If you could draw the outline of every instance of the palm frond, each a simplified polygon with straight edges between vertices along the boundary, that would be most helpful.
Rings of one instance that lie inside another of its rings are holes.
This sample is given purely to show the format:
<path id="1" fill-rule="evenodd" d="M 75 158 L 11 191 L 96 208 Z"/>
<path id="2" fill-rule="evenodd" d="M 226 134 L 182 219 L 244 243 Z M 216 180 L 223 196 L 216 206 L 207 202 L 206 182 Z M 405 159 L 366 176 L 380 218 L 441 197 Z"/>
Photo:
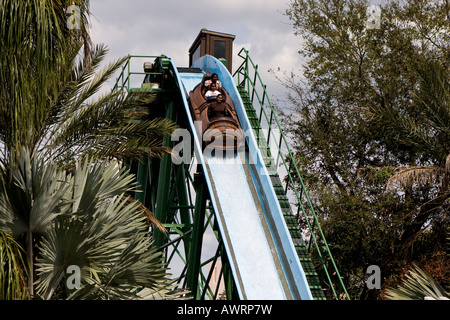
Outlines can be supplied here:
<path id="1" fill-rule="evenodd" d="M 123 65 L 127 59 L 127 57 L 120 58 L 113 62 L 111 62 L 104 68 L 100 72 L 96 72 L 97 68 L 107 53 L 108 50 L 102 45 L 97 45 L 92 53 L 92 64 L 87 68 L 83 63 L 79 68 L 78 80 L 79 88 L 77 98 L 72 104 L 72 108 L 76 110 L 83 104 L 87 102 L 90 98 L 96 94 L 102 85 L 108 81 Z"/>
<path id="2" fill-rule="evenodd" d="M 1 0 L 0 5 L 1 9 L 0 16 L 0 46 L 2 51 L 0 55 L 0 80 L 2 84 L 0 92 L 0 126 L 2 142 L 9 147 L 28 146 L 30 150 L 45 125 L 48 101 L 58 89 L 60 83 L 56 76 L 65 65 L 61 51 L 55 48 L 64 48 L 62 34 L 54 10 L 48 2 L 35 0 L 26 0 L 19 2 Z"/>
<path id="3" fill-rule="evenodd" d="M 145 287 L 162 289 L 165 284 L 166 274 L 161 255 L 152 245 L 151 239 L 148 235 L 145 219 L 135 202 L 127 204 L 117 198 L 110 203 L 94 211 L 80 213 L 73 217 L 61 217 L 59 222 L 42 243 L 42 257 L 38 262 L 39 282 L 38 291 L 45 298 L 50 298 L 58 284 L 64 277 L 64 271 L 71 265 L 77 265 L 81 270 L 81 288 L 70 294 L 72 299 L 125 299 L 136 298 L 135 294 L 139 288 Z"/>
<path id="4" fill-rule="evenodd" d="M 435 183 L 442 183 L 445 175 L 445 169 L 440 167 L 435 166 L 429 167 L 422 167 L 416 166 L 414 167 L 398 168 L 394 174 L 388 179 L 387 184 L 387 188 L 393 187 L 397 182 L 403 187 L 409 186 L 415 183 L 422 185 L 430 184 Z"/>
<path id="5" fill-rule="evenodd" d="M 133 202 L 137 202 L 137 203 L 144 214 L 147 218 L 148 222 L 154 227 L 158 228 L 162 233 L 167 234 L 168 232 L 166 228 L 163 225 L 154 215 L 154 214 L 139 201 L 131 197 L 125 197 L 125 195 L 122 199 L 128 203 Z"/>
<path id="6" fill-rule="evenodd" d="M 54 9 L 60 25 L 64 31 L 64 36 L 70 38 L 71 38 L 72 42 L 78 42 L 81 40 L 84 48 L 83 52 L 84 52 L 83 58 L 84 62 L 88 65 L 91 60 L 91 52 L 92 42 L 88 32 L 89 26 L 89 19 L 92 14 L 89 9 L 89 1 L 83 0 L 51 0 L 51 5 Z M 79 9 L 79 13 L 74 17 L 79 21 L 78 28 L 79 26 L 78 32 L 74 32 L 67 27 L 67 21 L 69 17 L 74 16 L 72 12 L 67 12 L 71 5 L 75 5 Z"/>
<path id="7" fill-rule="evenodd" d="M 398 288 L 392 289 L 387 290 L 387 299 L 392 300 L 417 300 L 432 299 L 436 300 L 445 299 L 450 299 L 450 294 L 443 289 L 435 280 L 426 273 L 416 266 L 406 276 L 402 284 Z"/>
<path id="8" fill-rule="evenodd" d="M 48 145 L 54 146 L 58 153 L 54 154 L 55 157 L 59 157 L 72 150 L 80 157 L 90 156 L 99 159 L 104 159 L 109 157 L 142 159 L 144 155 L 151 156 L 160 156 L 171 151 L 162 145 L 162 137 L 170 135 L 176 127 L 172 121 L 166 119 L 138 120 L 129 119 L 137 111 L 131 111 L 128 115 L 123 112 L 127 110 L 125 105 L 119 104 L 109 108 L 107 104 L 101 102 L 99 110 L 96 106 L 88 106 L 66 123 L 64 127 L 58 132 L 53 135 L 52 140 Z"/>
<path id="9" fill-rule="evenodd" d="M 87 211 L 91 208 L 98 206 L 102 202 L 106 200 L 122 194 L 126 192 L 134 190 L 136 183 L 134 180 L 134 176 L 130 175 L 126 168 L 120 167 L 118 163 L 114 161 L 107 163 L 95 163 L 91 160 L 87 159 L 77 161 L 73 174 L 73 190 L 71 196 L 74 201 L 70 212 Z"/>
<path id="10" fill-rule="evenodd" d="M 178 284 L 175 282 L 179 281 L 176 279 L 168 280 L 164 286 L 157 288 L 149 289 L 151 288 L 144 288 L 137 293 L 138 298 L 144 300 L 191 300 L 192 298 L 191 293 L 184 290 L 177 289 Z"/>
<path id="11" fill-rule="evenodd" d="M 88 137 L 96 140 L 96 142 L 91 144 L 96 146 L 89 150 L 91 153 L 95 153 L 102 157 L 116 156 L 122 158 L 133 158 L 142 161 L 144 156 L 155 157 L 159 157 L 165 154 L 171 153 L 171 149 L 163 146 L 161 137 L 165 136 L 169 136 L 175 127 L 174 123 L 167 119 L 153 119 L 151 120 L 144 120 L 126 124 L 122 127 L 110 128 L 103 130 L 95 137 Z"/>
<path id="12" fill-rule="evenodd" d="M 96 65 L 89 71 L 80 71 L 81 77 L 86 77 L 79 86 L 77 96 L 72 99 L 62 115 L 58 124 L 53 127 L 48 139 L 44 144 L 45 148 L 50 152 L 52 157 L 59 158 L 67 154 L 73 153 L 83 156 L 89 155 L 91 157 L 95 156 L 99 159 L 113 157 L 122 158 L 126 157 L 141 160 L 144 155 L 157 156 L 170 152 L 169 149 L 161 146 L 162 137 L 171 134 L 176 127 L 173 122 L 166 119 L 143 120 L 148 113 L 146 105 L 155 99 L 155 95 L 147 93 L 134 93 L 126 95 L 119 91 L 114 91 L 104 94 L 92 102 L 84 103 L 89 96 L 97 91 L 99 86 L 107 80 L 123 63 L 123 59 L 105 68 L 99 75 L 95 76 L 91 72 Z"/>
<path id="13" fill-rule="evenodd" d="M 425 115 L 428 120 L 432 123 L 436 131 L 444 133 L 448 138 L 450 135 L 450 84 L 448 80 L 448 70 L 437 62 L 432 60 L 426 62 L 421 68 L 417 68 L 417 72 L 421 89 L 413 94 L 416 101 L 415 102 Z"/>
<path id="14" fill-rule="evenodd" d="M 37 265 L 39 277 L 37 292 L 47 299 L 51 298 L 57 287 L 62 284 L 68 267 L 74 264 L 80 268 L 82 288 L 70 293 L 73 299 L 121 299 L 138 298 L 136 294 L 142 287 L 164 292 L 168 280 L 161 254 L 152 245 L 148 232 L 147 216 L 143 213 L 142 204 L 124 195 L 124 193 L 134 188 L 135 182 L 125 169 L 121 169 L 115 162 L 98 164 L 88 161 L 78 161 L 73 173 L 72 192 L 68 193 L 73 199 L 70 212 L 59 216 L 41 244 L 40 258 Z"/>
<path id="15" fill-rule="evenodd" d="M 449 151 L 448 141 L 450 141 L 450 91 L 448 67 L 439 62 L 432 59 L 409 65 L 416 78 L 415 90 L 411 91 L 411 98 L 409 102 L 402 106 L 379 104 L 370 107 L 369 115 L 381 129 L 386 132 L 385 136 L 389 139 L 389 145 L 407 146 L 413 153 L 424 154 L 424 161 L 431 159 L 438 165 L 442 166 Z"/>
<path id="16" fill-rule="evenodd" d="M 98 279 L 92 283 L 72 294 L 68 299 L 153 299 L 179 299 L 186 295 L 187 291 L 177 289 L 176 279 L 169 279 L 161 259 L 161 255 L 152 244 L 152 239 L 148 237 L 145 233 L 139 233 L 134 236 L 125 248 L 121 252 L 120 256 L 115 259 L 106 273 L 98 274 Z"/>
<path id="17" fill-rule="evenodd" d="M 29 298 L 26 281 L 23 268 L 27 269 L 23 255 L 25 254 L 22 248 L 14 239 L 11 234 L 7 234 L 0 229 L 0 300 L 21 300 Z"/>
<path id="18" fill-rule="evenodd" d="M 43 163 L 39 157 L 31 159 L 30 152 L 23 148 L 18 160 L 11 160 L 10 164 L 18 164 L 3 169 L 3 184 L 0 188 L 0 228 L 7 232 L 11 232 L 16 237 L 26 232 L 40 234 L 44 234 L 52 224 L 54 218 L 63 213 L 68 209 L 67 204 L 64 200 L 69 184 L 65 173 L 58 170 L 57 166 L 51 163 Z"/>

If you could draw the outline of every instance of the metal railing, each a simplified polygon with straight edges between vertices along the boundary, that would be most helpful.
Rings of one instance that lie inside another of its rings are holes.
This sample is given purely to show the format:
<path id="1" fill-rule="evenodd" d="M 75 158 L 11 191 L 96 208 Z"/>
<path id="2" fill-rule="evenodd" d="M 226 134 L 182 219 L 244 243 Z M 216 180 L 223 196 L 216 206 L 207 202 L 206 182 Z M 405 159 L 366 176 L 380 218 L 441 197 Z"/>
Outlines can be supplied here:
<path id="1" fill-rule="evenodd" d="M 159 72 L 136 72 L 134 66 L 132 69 L 131 63 L 134 59 L 135 62 L 138 59 L 146 59 L 146 61 L 150 61 L 154 60 L 158 58 L 164 58 L 161 56 L 155 56 L 133 55 L 129 55 L 125 63 L 122 68 L 120 73 L 116 80 L 113 90 L 125 90 L 129 93 L 130 89 L 135 89 L 131 86 L 135 85 L 140 87 L 146 75 L 159 75 Z M 142 79 L 137 79 L 132 84 L 132 78 L 138 78 L 135 76 L 141 76 Z M 139 68 L 142 70 L 142 66 Z"/>
<path id="2" fill-rule="evenodd" d="M 271 141 L 278 141 L 275 148 L 277 155 L 275 163 L 277 164 L 281 161 L 287 173 L 286 174 L 287 179 L 282 179 L 285 189 L 286 195 L 289 189 L 295 194 L 296 201 L 296 205 L 298 209 L 297 214 L 302 212 L 310 233 L 309 246 L 308 250 L 311 251 L 311 244 L 314 244 L 318 256 L 322 265 L 335 299 L 340 299 L 332 280 L 331 275 L 337 276 L 338 282 L 337 286 L 345 295 L 345 299 L 350 299 L 331 253 L 330 249 L 319 222 L 318 218 L 306 189 L 285 135 L 266 90 L 266 86 L 264 85 L 258 72 L 258 66 L 254 64 L 245 48 L 242 48 L 238 55 L 243 61 L 233 76 L 237 78 L 238 87 L 243 88 L 249 95 L 255 109 L 255 104 L 259 109 L 259 121 L 262 127 L 267 126 L 267 135 L 266 140 L 269 145 Z M 274 127 L 278 130 L 279 137 L 276 136 Z M 310 214 L 309 217 L 306 208 L 309 209 Z M 296 174 L 296 179 L 292 174 Z M 328 263 L 332 263 L 330 267 Z"/>

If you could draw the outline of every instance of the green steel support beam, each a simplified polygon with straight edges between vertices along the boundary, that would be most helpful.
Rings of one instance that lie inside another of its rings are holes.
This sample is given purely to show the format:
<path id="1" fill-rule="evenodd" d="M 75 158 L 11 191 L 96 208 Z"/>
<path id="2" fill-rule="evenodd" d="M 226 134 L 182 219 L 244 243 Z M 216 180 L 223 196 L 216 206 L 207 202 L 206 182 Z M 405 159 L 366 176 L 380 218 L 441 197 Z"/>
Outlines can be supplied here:
<path id="1" fill-rule="evenodd" d="M 160 165 L 160 169 L 158 179 L 158 184 L 155 213 L 155 216 L 159 221 L 163 223 L 167 222 L 167 215 L 169 208 L 169 199 L 170 179 L 172 166 L 172 162 L 171 155 L 165 154 L 162 158 Z M 155 246 L 160 247 L 164 244 L 166 237 L 161 231 L 155 229 L 154 232 Z M 168 101 L 166 106 L 166 118 L 173 120 L 174 114 L 175 105 L 174 101 Z M 167 147 L 171 147 L 171 137 L 167 136 L 163 138 L 163 145 Z"/>
<path id="2" fill-rule="evenodd" d="M 135 199 L 140 201 L 141 203 L 145 205 L 145 197 L 147 192 L 148 174 L 148 163 L 146 159 L 145 163 L 140 163 L 139 161 L 138 165 L 136 177 L 139 184 L 138 188 L 136 189 L 138 190 L 135 194 Z"/>
<path id="3" fill-rule="evenodd" d="M 180 213 L 180 220 L 181 224 L 188 226 L 182 228 L 181 230 L 184 234 L 192 229 L 190 227 L 192 223 L 191 215 L 190 217 L 189 211 L 190 206 L 186 184 L 187 183 L 186 174 L 186 165 L 181 165 L 178 167 L 178 171 L 177 178 L 178 182 L 176 186 L 178 199 L 178 205 Z M 189 256 L 190 242 L 185 239 L 184 244 L 185 252 L 186 256 Z"/>
<path id="4" fill-rule="evenodd" d="M 198 173 L 194 180 L 196 191 L 196 199 L 194 215 L 194 219 L 192 239 L 188 259 L 187 282 L 188 287 L 194 295 L 195 299 L 199 299 L 198 287 L 199 281 L 201 250 L 202 248 L 204 223 L 206 212 L 207 190 L 205 187 L 203 173 Z"/>
<path id="5" fill-rule="evenodd" d="M 165 263 L 181 263 L 184 267 L 179 275 L 179 284 L 191 289 L 195 299 L 213 298 L 217 296 L 218 287 L 214 290 L 208 286 L 213 270 L 209 271 L 209 276 L 205 277 L 202 273 L 207 264 L 220 258 L 225 265 L 227 260 L 217 255 L 210 259 L 202 256 L 203 237 L 206 229 L 216 235 L 221 255 L 224 255 L 219 232 L 214 230 L 213 214 L 206 211 L 212 209 L 207 203 L 209 195 L 203 176 L 194 174 L 195 170 L 188 164 L 177 166 L 173 164 L 170 155 L 166 155 L 161 158 L 154 158 L 146 159 L 145 163 L 130 162 L 129 167 L 138 180 L 140 192 L 134 194 L 135 198 L 139 200 L 154 213 L 156 218 L 168 229 L 169 233 L 165 234 L 153 228 L 154 245 L 164 252 Z M 184 108 L 180 107 L 178 84 L 173 81 L 174 70 L 171 70 L 170 58 L 162 56 L 129 56 L 116 83 L 114 89 L 128 92 L 139 91 L 157 92 L 159 98 L 152 107 L 156 113 L 155 117 L 160 116 L 177 122 L 181 127 L 185 127 L 184 118 Z M 144 59 L 144 72 L 134 72 L 131 67 L 131 60 Z M 147 85 L 154 80 L 158 83 L 159 79 L 164 79 L 159 89 L 146 89 Z M 145 78 L 140 88 L 132 88 L 132 79 L 136 83 L 136 78 Z M 227 276 L 228 286 L 233 288 L 233 280 L 230 268 L 225 266 L 228 271 Z M 163 146 L 172 147 L 171 137 L 164 137 Z M 145 63 L 149 64 L 150 58 L 152 67 L 145 69 Z"/>
<path id="6" fill-rule="evenodd" d="M 201 294 L 200 300 L 204 300 L 207 293 L 210 298 L 216 298 L 216 294 L 214 294 L 212 290 L 209 286 L 217 261 L 220 256 L 220 245 L 219 245 L 214 256 L 211 260 L 212 261 L 210 270 L 208 274 L 208 276 L 205 282 L 205 284 L 202 295 Z M 219 286 L 220 286 L 220 279 L 219 279 L 216 290 L 214 291 L 217 291 Z"/>
<path id="7" fill-rule="evenodd" d="M 229 300 L 237 300 L 239 299 L 233 276 L 230 264 L 223 244 L 221 244 L 222 262 L 222 268 L 223 278 L 225 286 L 226 299 Z"/>

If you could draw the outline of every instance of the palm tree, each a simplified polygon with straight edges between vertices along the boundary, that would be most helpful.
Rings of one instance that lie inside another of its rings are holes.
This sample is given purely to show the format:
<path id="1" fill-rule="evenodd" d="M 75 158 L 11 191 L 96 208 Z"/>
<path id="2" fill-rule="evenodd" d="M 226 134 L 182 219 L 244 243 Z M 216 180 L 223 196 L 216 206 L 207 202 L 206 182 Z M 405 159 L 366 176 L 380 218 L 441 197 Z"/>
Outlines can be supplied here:
<path id="1" fill-rule="evenodd" d="M 426 159 L 430 159 L 439 165 L 431 166 L 418 166 L 406 168 L 400 168 L 391 181 L 397 181 L 405 185 L 414 180 L 419 183 L 433 179 L 439 181 L 443 192 L 448 191 L 450 175 L 450 84 L 446 67 L 437 62 L 431 60 L 424 62 L 420 65 L 415 67 L 418 78 L 418 91 L 413 93 L 414 101 L 413 110 L 408 114 L 386 110 L 380 114 L 388 123 L 388 129 L 396 133 L 398 142 L 410 146 L 419 153 L 425 155 Z"/>
<path id="2" fill-rule="evenodd" d="M 430 276 L 418 267 L 416 265 L 409 273 L 398 288 L 387 289 L 386 295 L 388 300 L 450 300 L 450 294 Z"/>
<path id="3" fill-rule="evenodd" d="M 45 299 L 51 299 L 59 289 L 60 298 L 79 299 L 178 298 L 186 292 L 174 290 L 174 280 L 170 279 L 160 254 L 152 244 L 152 239 L 149 235 L 149 227 L 164 228 L 155 221 L 150 225 L 141 204 L 126 196 L 126 192 L 133 191 L 136 184 L 133 176 L 116 162 L 95 163 L 87 160 L 77 160 L 72 174 L 68 173 L 52 161 L 44 161 L 39 157 L 31 158 L 30 153 L 23 148 L 15 162 L 17 167 L 1 168 L 5 178 L 3 181 L 12 181 L 11 185 L 2 183 L 0 191 L 0 229 L 20 240 L 26 239 L 26 254 L 29 267 L 27 274 L 29 291 L 32 296 L 36 294 Z M 67 268 L 75 265 L 80 271 L 80 287 L 70 290 L 66 286 L 68 275 Z"/>
<path id="4" fill-rule="evenodd" d="M 448 200 L 450 196 L 449 184 L 450 180 L 450 88 L 447 68 L 436 61 L 429 60 L 415 66 L 418 82 L 418 89 L 414 94 L 413 109 L 409 114 L 387 109 L 377 111 L 378 115 L 372 114 L 385 122 L 388 132 L 394 133 L 395 141 L 414 149 L 418 154 L 425 155 L 425 162 L 430 159 L 436 165 L 428 166 L 414 166 L 396 168 L 393 175 L 387 180 L 387 187 L 402 190 L 407 194 L 412 192 L 413 186 L 433 186 L 435 196 L 419 206 L 416 218 L 416 227 L 403 235 L 408 240 L 405 244 L 405 248 L 411 246 L 416 238 L 427 229 L 422 226 L 427 222 L 429 227 L 433 219 L 433 213 L 441 211 L 448 216 Z M 387 300 L 450 299 L 450 294 L 430 276 L 415 265 L 410 271 L 399 287 L 387 290 Z"/>
<path id="5" fill-rule="evenodd" d="M 27 147 L 33 154 L 37 152 L 43 153 L 62 162 L 75 156 L 103 158 L 112 157 L 127 157 L 142 160 L 144 156 L 155 156 L 170 151 L 161 145 L 161 137 L 171 133 L 175 127 L 173 123 L 165 119 L 142 120 L 147 108 L 137 108 L 144 106 L 155 97 L 149 94 L 124 94 L 119 91 L 106 93 L 94 101 L 90 100 L 104 83 L 108 81 L 123 64 L 127 57 L 120 59 L 97 71 L 108 50 L 101 45 L 90 48 L 83 59 L 76 57 L 82 48 L 86 47 L 87 37 L 80 32 L 63 30 L 61 12 L 54 9 L 64 9 L 59 1 L 48 1 L 28 0 L 18 3 L 14 1 L 0 0 L 1 11 L 0 34 L 1 47 L 0 62 L 0 125 L 0 161 L 10 160 L 9 153 L 23 146 Z M 87 1 L 78 1 L 80 5 Z M 130 121 L 137 118 L 141 121 Z"/>
<path id="6" fill-rule="evenodd" d="M 398 110 L 386 107 L 373 109 L 371 115 L 378 122 L 382 124 L 382 130 L 387 133 L 391 145 L 404 146 L 411 152 L 413 160 L 410 166 L 395 168 L 393 174 L 387 181 L 387 188 L 404 193 L 407 202 L 416 188 L 428 190 L 427 200 L 422 203 L 417 209 L 413 226 L 401 236 L 406 240 L 404 249 L 410 248 L 414 241 L 419 235 L 425 231 L 424 224 L 430 226 L 434 219 L 448 212 L 450 194 L 450 86 L 448 70 L 442 62 L 431 60 L 422 61 L 411 67 L 417 77 L 417 86 L 412 94 L 411 104 L 407 110 Z"/>
<path id="7" fill-rule="evenodd" d="M 28 291 L 26 288 L 26 278 L 22 269 L 26 265 L 23 258 L 23 249 L 14 239 L 11 234 L 8 234 L 0 230 L 0 300 L 24 299 L 28 298 Z"/>
<path id="8" fill-rule="evenodd" d="M 166 119 L 158 119 L 144 120 L 148 110 L 146 105 L 155 99 L 154 95 L 146 93 L 134 93 L 126 94 L 121 91 L 112 91 L 103 95 L 93 102 L 86 102 L 123 64 L 127 58 L 120 59 L 111 64 L 98 74 L 94 73 L 108 51 L 102 46 L 96 46 L 91 54 L 91 64 L 89 68 L 81 61 L 73 67 L 74 71 L 66 81 L 62 90 L 49 113 L 43 134 L 36 139 L 35 150 L 68 165 L 75 155 L 82 158 L 87 157 L 100 159 L 111 158 L 129 158 L 142 160 L 146 157 L 158 156 L 171 151 L 161 145 L 162 137 L 171 134 L 175 128 L 174 123 Z"/>
<path id="9" fill-rule="evenodd" d="M 141 159 L 170 152 L 162 146 L 162 137 L 171 133 L 176 125 L 165 119 L 145 120 L 146 106 L 155 97 L 148 94 L 125 95 L 120 92 L 108 92 L 95 100 L 91 99 L 103 84 L 121 67 L 126 58 L 115 61 L 102 70 L 97 71 L 108 50 L 103 45 L 92 47 L 87 34 L 88 1 L 75 1 L 81 9 L 81 30 L 68 30 L 65 26 L 68 1 L 48 0 L 28 0 L 18 1 L 0 0 L 0 130 L 0 230 L 16 239 L 24 247 L 25 255 L 15 253 L 15 259 L 23 258 L 29 292 L 32 297 L 52 298 L 63 286 L 67 264 L 79 266 L 84 282 L 82 288 L 67 293 L 64 297 L 78 298 L 171 297 L 173 287 L 159 256 L 152 248 L 145 217 L 152 217 L 142 204 L 123 195 L 134 188 L 133 177 L 120 168 L 118 159 L 126 158 Z M 3 262 L 0 267 L 6 270 Z M 10 248 L 12 242 L 6 242 Z"/>
<path id="10" fill-rule="evenodd" d="M 409 112 L 400 111 L 387 108 L 374 110 L 372 115 L 379 120 L 396 143 L 408 146 L 423 157 L 422 162 L 426 162 L 430 160 L 437 164 L 434 166 L 413 166 L 406 168 L 399 168 L 390 183 L 396 181 L 406 185 L 413 180 L 420 183 L 426 181 L 431 177 L 438 181 L 441 181 L 440 185 L 443 192 L 448 191 L 450 175 L 450 85 L 448 71 L 441 63 L 429 59 L 412 67 L 418 78 L 418 89 L 412 93 L 413 101 Z"/>

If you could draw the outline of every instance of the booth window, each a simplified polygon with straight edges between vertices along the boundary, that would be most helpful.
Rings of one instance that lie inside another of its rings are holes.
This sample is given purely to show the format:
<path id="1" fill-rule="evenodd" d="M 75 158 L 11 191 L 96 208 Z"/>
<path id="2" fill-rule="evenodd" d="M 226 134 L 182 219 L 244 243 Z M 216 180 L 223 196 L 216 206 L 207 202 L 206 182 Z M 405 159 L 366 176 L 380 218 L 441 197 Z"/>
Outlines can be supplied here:
<path id="1" fill-rule="evenodd" d="M 226 51 L 225 49 L 226 45 L 226 41 L 222 40 L 214 40 L 214 57 L 219 58 L 223 58 L 227 57 L 225 55 Z"/>

